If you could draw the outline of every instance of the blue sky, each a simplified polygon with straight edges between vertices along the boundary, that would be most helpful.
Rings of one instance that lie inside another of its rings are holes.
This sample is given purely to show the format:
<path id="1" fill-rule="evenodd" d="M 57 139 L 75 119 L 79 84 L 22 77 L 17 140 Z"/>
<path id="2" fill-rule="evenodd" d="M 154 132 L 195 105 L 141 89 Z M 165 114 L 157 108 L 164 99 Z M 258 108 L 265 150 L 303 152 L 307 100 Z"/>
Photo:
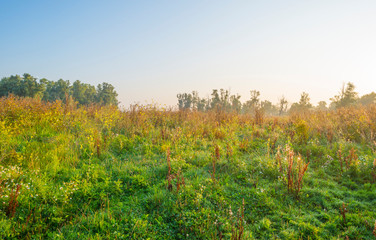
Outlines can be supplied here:
<path id="1" fill-rule="evenodd" d="M 137 102 L 144 103 L 153 101 L 161 104 L 176 105 L 176 93 L 197 90 L 201 96 L 209 95 L 214 88 L 225 88 L 242 95 L 242 101 L 249 99 L 249 91 L 255 89 L 261 91 L 261 98 L 276 102 L 283 94 L 291 102 L 298 101 L 301 91 L 309 92 L 313 103 L 328 99 L 337 93 L 344 82 L 352 81 L 361 95 L 376 90 L 376 1 L 345 1 L 192 1 L 186 1 L 2 1 L 0 7 L 0 77 L 25 73 L 53 80 L 61 78 L 73 81 L 77 79 L 95 85 L 104 81 L 114 85 L 124 106 Z"/>

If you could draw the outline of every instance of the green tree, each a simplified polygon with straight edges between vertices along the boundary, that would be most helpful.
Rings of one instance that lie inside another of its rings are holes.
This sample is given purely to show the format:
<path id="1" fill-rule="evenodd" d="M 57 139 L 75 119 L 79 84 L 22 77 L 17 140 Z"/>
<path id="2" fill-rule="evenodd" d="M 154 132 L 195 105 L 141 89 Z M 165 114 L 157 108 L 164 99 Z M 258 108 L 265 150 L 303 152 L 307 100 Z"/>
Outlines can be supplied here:
<path id="1" fill-rule="evenodd" d="M 192 106 L 193 101 L 193 97 L 192 94 L 188 93 L 184 93 L 182 94 L 177 94 L 178 102 L 179 111 L 180 110 L 190 110 Z"/>
<path id="2" fill-rule="evenodd" d="M 279 115 L 281 115 L 287 112 L 288 104 L 288 103 L 287 99 L 283 96 L 282 96 L 279 101 L 279 106 L 278 104 L 279 110 Z"/>
<path id="3" fill-rule="evenodd" d="M 260 106 L 260 101 L 259 96 L 260 98 L 260 92 L 256 90 L 251 90 L 250 92 L 251 98 L 250 96 L 250 100 L 246 101 L 243 106 L 243 112 L 248 113 L 252 112 L 259 108 Z"/>
<path id="4" fill-rule="evenodd" d="M 48 101 L 53 101 L 60 100 L 64 102 L 68 93 L 68 96 L 71 88 L 69 80 L 66 80 L 60 79 L 56 82 L 52 81 L 45 81 L 46 83 L 46 89 L 45 93 L 43 97 L 43 100 Z"/>
<path id="5" fill-rule="evenodd" d="M 278 113 L 278 108 L 269 101 L 267 100 L 263 100 L 265 101 L 262 101 L 260 105 L 261 105 L 261 107 L 266 114 L 273 115 L 277 115 Z"/>
<path id="6" fill-rule="evenodd" d="M 87 105 L 94 102 L 97 94 L 94 86 L 93 86 L 89 84 L 82 83 L 78 80 L 76 80 L 73 84 L 71 90 L 71 94 L 75 100 L 76 101 L 81 105 Z"/>
<path id="7" fill-rule="evenodd" d="M 16 76 L 11 75 L 10 77 L 5 77 L 1 79 L 0 84 L 0 96 L 8 96 L 9 94 L 13 94 L 19 96 L 21 96 L 22 92 L 23 92 L 22 87 L 22 82 L 23 78 L 18 75 L 14 75 Z"/>
<path id="8" fill-rule="evenodd" d="M 312 108 L 312 104 L 310 102 L 310 98 L 308 93 L 303 92 L 301 95 L 300 99 L 298 103 L 293 103 L 290 109 L 291 112 L 304 111 L 306 111 Z"/>
<path id="9" fill-rule="evenodd" d="M 230 98 L 231 106 L 231 110 L 237 113 L 240 113 L 242 106 L 242 104 L 240 100 L 241 96 L 238 94 L 236 95 L 231 95 Z"/>
<path id="10" fill-rule="evenodd" d="M 327 110 L 328 108 L 327 107 L 327 103 L 324 101 L 320 101 L 317 106 L 316 109 L 319 110 Z"/>
<path id="11" fill-rule="evenodd" d="M 117 106 L 118 104 L 117 95 L 118 97 L 118 95 L 114 88 L 111 84 L 105 82 L 103 83 L 98 85 L 97 88 L 97 103 L 101 104 L 102 105 L 112 105 Z"/>
<path id="12" fill-rule="evenodd" d="M 213 89 L 213 91 L 211 95 L 212 96 L 209 103 L 210 105 L 210 109 L 220 109 L 224 111 L 228 111 L 231 107 L 230 100 L 230 94 L 229 90 L 220 89 L 219 92 L 217 89 Z"/>
<path id="13" fill-rule="evenodd" d="M 367 94 L 362 96 L 359 100 L 359 103 L 363 105 L 375 104 L 376 102 L 376 93 L 374 92 Z"/>
<path id="14" fill-rule="evenodd" d="M 331 101 L 331 105 L 330 103 L 331 108 L 337 108 L 344 107 L 352 105 L 356 103 L 358 99 L 358 94 L 359 93 L 355 92 L 355 86 L 353 83 L 349 82 L 345 87 L 345 83 L 342 87 L 338 95 L 337 95 L 330 99 Z"/>

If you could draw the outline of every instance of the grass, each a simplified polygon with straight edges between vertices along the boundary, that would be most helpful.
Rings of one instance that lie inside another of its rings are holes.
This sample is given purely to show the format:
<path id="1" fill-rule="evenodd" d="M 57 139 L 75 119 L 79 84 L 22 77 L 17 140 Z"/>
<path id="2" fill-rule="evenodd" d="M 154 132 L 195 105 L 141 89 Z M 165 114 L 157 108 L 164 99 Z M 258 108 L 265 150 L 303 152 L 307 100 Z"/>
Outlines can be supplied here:
<path id="1" fill-rule="evenodd" d="M 0 238 L 5 239 L 344 239 L 375 239 L 376 201 L 376 144 L 376 106 L 341 109 L 335 111 L 302 113 L 284 117 L 275 117 L 240 115 L 216 111 L 204 113 L 158 109 L 153 106 L 139 106 L 124 112 L 112 107 L 90 106 L 86 107 L 66 106 L 60 102 L 48 103 L 33 99 L 20 99 L 12 97 L 0 98 Z"/>

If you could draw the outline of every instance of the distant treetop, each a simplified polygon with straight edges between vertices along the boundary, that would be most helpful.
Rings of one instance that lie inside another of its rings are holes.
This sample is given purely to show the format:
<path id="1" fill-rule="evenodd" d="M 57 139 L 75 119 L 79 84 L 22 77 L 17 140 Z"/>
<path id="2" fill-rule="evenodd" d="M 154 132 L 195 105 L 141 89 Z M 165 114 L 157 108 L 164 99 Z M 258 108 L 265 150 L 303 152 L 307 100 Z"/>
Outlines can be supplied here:
<path id="1" fill-rule="evenodd" d="M 375 92 L 359 97 L 357 92 L 355 90 L 355 85 L 350 82 L 343 85 L 338 95 L 337 95 L 330 99 L 331 101 L 328 107 L 325 101 L 318 102 L 317 106 L 313 106 L 310 101 L 310 97 L 308 93 L 302 91 L 299 102 L 295 102 L 290 104 L 284 96 L 280 98 L 278 103 L 274 105 L 273 103 L 267 100 L 260 101 L 260 92 L 256 90 L 250 90 L 250 99 L 242 103 L 240 100 L 241 96 L 239 94 L 233 95 L 230 94 L 229 90 L 219 89 L 213 89 L 212 92 L 211 97 L 201 98 L 196 90 L 191 93 L 183 93 L 177 94 L 179 111 L 180 110 L 205 111 L 218 109 L 229 112 L 246 113 L 255 113 L 260 111 L 269 115 L 284 115 L 289 113 L 319 110 L 323 111 L 345 107 L 353 106 L 359 104 L 363 105 L 376 104 L 376 94 Z"/>
<path id="2" fill-rule="evenodd" d="M 81 105 L 86 105 L 94 103 L 104 105 L 118 105 L 117 94 L 113 86 L 108 83 L 99 84 L 96 88 L 90 84 L 82 83 L 78 80 L 77 80 L 71 85 L 69 80 L 60 79 L 57 81 L 51 81 L 44 78 L 39 80 L 27 73 L 22 76 L 16 75 L 12 75 L 9 77 L 5 77 L 0 80 L 0 97 L 7 96 L 11 94 L 22 97 L 40 98 L 45 101 L 53 101 L 60 100 L 64 102 L 69 98 L 72 98 Z"/>

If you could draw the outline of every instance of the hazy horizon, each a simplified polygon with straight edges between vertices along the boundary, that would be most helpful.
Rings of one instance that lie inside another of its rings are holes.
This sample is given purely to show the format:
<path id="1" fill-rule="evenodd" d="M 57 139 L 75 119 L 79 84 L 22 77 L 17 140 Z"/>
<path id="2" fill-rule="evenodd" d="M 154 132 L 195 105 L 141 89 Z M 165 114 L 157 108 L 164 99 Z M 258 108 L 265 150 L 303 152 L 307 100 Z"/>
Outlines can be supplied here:
<path id="1" fill-rule="evenodd" d="M 158 1 L 132 2 L 110 1 L 66 1 L 62 2 L 22 1 L 2 3 L 0 25 L 2 32 L 1 45 L 0 77 L 28 73 L 36 77 L 52 80 L 63 79 L 73 81 L 77 80 L 95 85 L 105 81 L 112 84 L 118 93 L 121 104 L 125 106 L 137 102 L 142 104 L 153 100 L 159 104 L 176 105 L 177 101 L 176 94 L 195 90 L 203 97 L 210 95 L 212 89 L 230 89 L 233 94 L 240 93 L 242 103 L 249 99 L 251 90 L 260 90 L 262 100 L 269 100 L 276 103 L 283 94 L 290 103 L 298 101 L 302 91 L 309 93 L 313 105 L 322 100 L 327 101 L 337 93 L 345 82 L 353 82 L 361 96 L 376 90 L 376 32 L 371 29 L 376 29 L 376 1 L 319 1 L 311 2 L 289 1 L 280 2 L 274 1 L 252 2 L 198 1 L 180 2 Z"/>

